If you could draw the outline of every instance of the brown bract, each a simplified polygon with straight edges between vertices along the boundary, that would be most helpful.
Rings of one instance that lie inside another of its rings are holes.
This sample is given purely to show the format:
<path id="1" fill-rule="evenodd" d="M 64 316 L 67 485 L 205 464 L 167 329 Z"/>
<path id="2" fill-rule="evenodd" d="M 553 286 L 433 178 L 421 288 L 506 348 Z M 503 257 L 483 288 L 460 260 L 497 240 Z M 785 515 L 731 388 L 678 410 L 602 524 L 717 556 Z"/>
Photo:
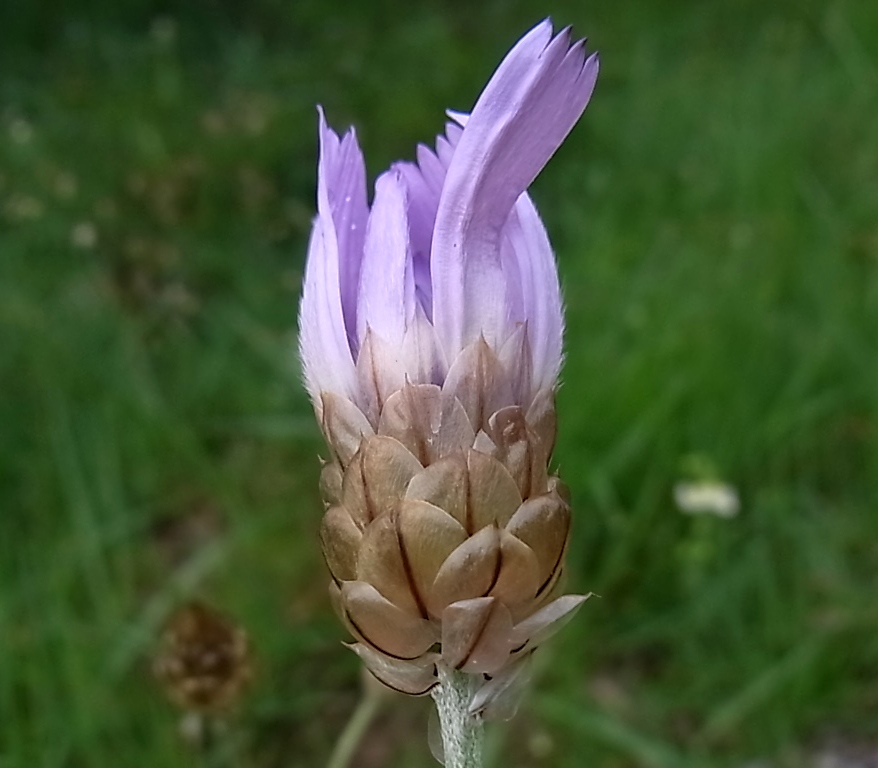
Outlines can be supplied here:
<path id="1" fill-rule="evenodd" d="M 321 487 L 327 507 L 320 532 L 325 558 L 332 576 L 333 602 L 356 641 L 353 648 L 376 677 L 390 687 L 409 694 L 424 694 L 437 683 L 435 664 L 483 676 L 487 682 L 473 703 L 480 715 L 510 714 L 495 702 L 520 675 L 529 653 L 568 620 L 588 596 L 558 596 L 571 521 L 565 488 L 547 469 L 555 438 L 554 392 L 541 390 L 526 406 L 521 405 L 521 386 L 482 339 L 455 359 L 443 386 L 406 384 L 389 394 L 377 385 L 361 409 L 345 398 L 325 393 L 321 403 L 322 426 L 334 459 L 323 468 Z"/>

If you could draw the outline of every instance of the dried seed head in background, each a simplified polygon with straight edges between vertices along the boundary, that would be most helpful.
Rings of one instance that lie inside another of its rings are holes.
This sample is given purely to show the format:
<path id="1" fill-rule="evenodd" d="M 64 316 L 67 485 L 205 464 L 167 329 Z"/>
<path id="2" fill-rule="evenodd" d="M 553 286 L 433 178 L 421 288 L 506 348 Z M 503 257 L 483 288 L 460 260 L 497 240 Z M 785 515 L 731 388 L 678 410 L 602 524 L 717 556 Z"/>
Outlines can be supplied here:
<path id="1" fill-rule="evenodd" d="M 154 673 L 173 702 L 185 710 L 204 713 L 216 713 L 232 709 L 252 677 L 252 664 L 249 643 L 245 630 L 223 614 L 200 602 L 191 602 L 178 609 L 170 619 L 161 637 L 160 648 L 154 662 Z"/>

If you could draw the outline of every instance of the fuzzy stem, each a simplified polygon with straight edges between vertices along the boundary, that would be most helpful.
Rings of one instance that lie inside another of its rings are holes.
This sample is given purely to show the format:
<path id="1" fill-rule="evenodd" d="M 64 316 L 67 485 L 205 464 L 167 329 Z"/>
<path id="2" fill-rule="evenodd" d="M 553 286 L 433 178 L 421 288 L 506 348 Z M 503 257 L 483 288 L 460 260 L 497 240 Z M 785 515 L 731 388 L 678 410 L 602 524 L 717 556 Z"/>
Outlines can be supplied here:
<path id="1" fill-rule="evenodd" d="M 483 724 L 479 718 L 470 714 L 468 708 L 478 682 L 473 676 L 439 665 L 438 671 L 440 684 L 433 689 L 432 696 L 435 701 L 440 723 L 444 754 L 444 768 L 482 768 Z"/>

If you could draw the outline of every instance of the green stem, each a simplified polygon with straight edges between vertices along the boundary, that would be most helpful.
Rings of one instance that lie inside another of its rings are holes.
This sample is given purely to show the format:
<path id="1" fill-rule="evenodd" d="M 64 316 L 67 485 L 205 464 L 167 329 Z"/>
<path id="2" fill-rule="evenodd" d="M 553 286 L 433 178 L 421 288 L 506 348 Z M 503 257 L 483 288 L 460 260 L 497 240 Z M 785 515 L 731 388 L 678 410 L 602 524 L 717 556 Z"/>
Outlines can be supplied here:
<path id="1" fill-rule="evenodd" d="M 326 768 L 348 768 L 359 744 L 379 709 L 381 696 L 372 686 L 366 686 L 361 699 L 339 738 L 328 763 Z"/>
<path id="2" fill-rule="evenodd" d="M 438 669 L 440 684 L 433 689 L 432 695 L 435 701 L 440 723 L 443 744 L 445 768 L 482 768 L 483 725 L 479 718 L 469 713 L 469 705 L 479 681 L 478 677 L 446 668 L 440 665 Z"/>

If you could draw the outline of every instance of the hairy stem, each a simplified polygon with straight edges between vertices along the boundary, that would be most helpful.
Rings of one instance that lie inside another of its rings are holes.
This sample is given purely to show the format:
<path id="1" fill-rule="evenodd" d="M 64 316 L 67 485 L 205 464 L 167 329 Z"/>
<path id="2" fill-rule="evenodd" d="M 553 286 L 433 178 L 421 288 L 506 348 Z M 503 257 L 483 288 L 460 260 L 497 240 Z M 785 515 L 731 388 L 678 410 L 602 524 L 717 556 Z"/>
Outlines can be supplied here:
<path id="1" fill-rule="evenodd" d="M 432 696 L 435 701 L 440 723 L 444 754 L 444 768 L 482 768 L 483 725 L 480 719 L 470 714 L 468 708 L 479 679 L 471 675 L 440 666 L 438 670 L 440 684 L 433 689 Z"/>

